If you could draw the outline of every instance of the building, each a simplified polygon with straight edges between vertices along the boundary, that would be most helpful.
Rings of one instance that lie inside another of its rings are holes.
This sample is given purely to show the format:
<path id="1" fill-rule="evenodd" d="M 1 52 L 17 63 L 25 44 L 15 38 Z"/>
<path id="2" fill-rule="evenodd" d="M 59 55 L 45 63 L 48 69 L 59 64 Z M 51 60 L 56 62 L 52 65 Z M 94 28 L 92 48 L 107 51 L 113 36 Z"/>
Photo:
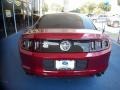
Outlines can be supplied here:
<path id="1" fill-rule="evenodd" d="M 11 34 L 16 32 L 16 33 L 21 30 L 25 28 L 26 27 L 33 25 L 37 19 L 38 19 L 40 15 L 40 10 L 42 9 L 40 9 L 42 4 L 41 3 L 42 0 L 1 0 L 0 3 L 0 22 L 1 20 L 0 27 L 0 38 L 3 38 L 8 36 L 11 35 Z"/>

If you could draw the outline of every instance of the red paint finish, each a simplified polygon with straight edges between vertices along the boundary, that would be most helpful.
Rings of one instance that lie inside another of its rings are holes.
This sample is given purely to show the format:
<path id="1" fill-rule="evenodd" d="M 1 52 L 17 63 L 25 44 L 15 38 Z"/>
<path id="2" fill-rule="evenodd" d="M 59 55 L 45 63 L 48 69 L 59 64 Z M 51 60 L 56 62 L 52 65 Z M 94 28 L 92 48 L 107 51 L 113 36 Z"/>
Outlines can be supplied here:
<path id="1" fill-rule="evenodd" d="M 90 52 L 72 53 L 44 53 L 32 52 L 25 50 L 21 47 L 21 42 L 20 45 L 20 53 L 22 62 L 22 66 L 25 71 L 36 75 L 45 76 L 58 76 L 56 77 L 63 76 L 86 76 L 93 75 L 98 73 L 103 72 L 107 69 L 109 61 L 109 58 L 111 50 L 111 46 L 108 48 L 104 50 L 94 52 Z M 107 35 L 101 34 L 94 34 L 76 33 L 33 33 L 31 34 L 24 34 L 22 35 L 22 39 L 51 39 L 49 40 L 54 39 L 79 39 L 77 40 L 84 39 L 107 39 L 109 38 L 105 36 Z M 46 60 L 44 59 L 53 60 L 83 60 L 87 60 L 87 67 L 83 70 L 69 70 L 57 71 L 59 70 L 52 71 L 48 71 L 44 69 L 42 63 L 43 65 L 43 60 Z"/>
<path id="2" fill-rule="evenodd" d="M 96 52 L 98 55 L 99 56 L 95 56 L 94 52 L 93 55 L 90 57 L 86 57 L 87 53 L 73 53 L 69 54 L 65 53 L 67 54 L 57 53 L 32 53 L 32 55 L 21 49 L 20 52 L 21 50 L 22 64 L 23 68 L 29 72 L 33 73 L 37 75 L 50 76 L 70 76 L 74 75 L 77 76 L 81 75 L 79 76 L 85 76 L 83 75 L 87 76 L 95 74 L 100 72 L 104 72 L 106 69 L 108 65 L 108 62 L 110 53 L 110 49 L 105 51 L 100 51 L 104 54 L 98 54 L 100 52 Z M 86 70 L 82 71 L 45 71 L 43 67 L 42 69 L 42 61 L 45 59 L 57 60 L 60 59 L 58 60 L 65 59 L 72 59 L 87 60 L 88 62 Z M 29 67 L 29 69 L 28 69 L 23 66 Z"/>

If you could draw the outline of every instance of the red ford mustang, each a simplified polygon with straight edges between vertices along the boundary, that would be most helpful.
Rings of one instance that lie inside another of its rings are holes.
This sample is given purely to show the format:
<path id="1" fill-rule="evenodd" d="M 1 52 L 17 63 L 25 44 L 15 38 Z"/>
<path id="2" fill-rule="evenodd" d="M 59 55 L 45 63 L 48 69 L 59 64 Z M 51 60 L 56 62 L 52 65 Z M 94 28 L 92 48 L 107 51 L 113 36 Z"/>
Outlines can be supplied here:
<path id="1" fill-rule="evenodd" d="M 58 76 L 56 77 L 63 76 L 90 76 L 97 75 L 99 76 L 104 73 L 106 69 L 108 66 L 110 53 L 111 51 L 111 46 L 110 41 L 107 35 L 106 35 L 100 31 L 98 31 L 91 21 L 86 16 L 68 13 L 59 13 L 55 14 L 48 14 L 41 17 L 37 22 L 32 29 L 30 29 L 23 33 L 23 35 L 21 36 L 19 48 L 20 50 L 20 54 L 22 61 L 22 66 L 26 73 L 43 76 Z"/>

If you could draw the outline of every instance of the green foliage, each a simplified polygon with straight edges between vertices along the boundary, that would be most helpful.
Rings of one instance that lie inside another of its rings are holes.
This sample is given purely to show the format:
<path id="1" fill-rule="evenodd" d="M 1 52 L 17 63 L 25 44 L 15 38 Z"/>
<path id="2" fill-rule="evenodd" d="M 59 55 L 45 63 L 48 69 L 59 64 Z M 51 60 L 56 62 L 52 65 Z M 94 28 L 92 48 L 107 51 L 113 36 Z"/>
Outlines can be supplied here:
<path id="1" fill-rule="evenodd" d="M 94 3 L 90 3 L 87 5 L 88 11 L 88 13 L 93 13 L 94 8 L 95 10 L 96 5 Z"/>
<path id="2" fill-rule="evenodd" d="M 110 11 L 111 10 L 111 6 L 112 5 L 108 4 L 107 5 L 102 2 L 98 4 L 98 7 L 102 9 L 104 11 Z"/>
<path id="3" fill-rule="evenodd" d="M 93 12 L 94 14 L 98 14 L 103 13 L 105 12 L 100 8 L 95 8 Z"/>
<path id="4" fill-rule="evenodd" d="M 52 10 L 55 11 L 59 11 L 59 12 L 63 11 L 63 7 L 61 5 L 54 3 L 53 3 L 51 7 Z"/>
<path id="5" fill-rule="evenodd" d="M 88 9 L 85 5 L 80 8 L 80 13 L 88 13 Z"/>
<path id="6" fill-rule="evenodd" d="M 43 3 L 42 10 L 43 14 L 44 13 L 48 11 L 48 5 L 45 3 Z"/>
<path id="7" fill-rule="evenodd" d="M 120 6 L 120 0 L 117 0 L 118 5 Z"/>
<path id="8" fill-rule="evenodd" d="M 80 9 L 78 8 L 74 9 L 76 10 L 69 11 L 71 12 L 80 13 Z"/>
<path id="9" fill-rule="evenodd" d="M 89 13 L 99 14 L 104 12 L 105 11 L 110 11 L 111 9 L 111 5 L 109 4 L 104 4 L 104 2 L 101 2 L 98 4 L 87 2 L 89 3 L 87 3 L 81 7 L 80 8 L 80 13 L 85 13 L 89 14 L 87 13 L 91 14 Z"/>
<path id="10" fill-rule="evenodd" d="M 96 4 L 92 3 L 88 3 L 84 5 L 80 8 L 80 12 L 83 13 L 93 13 L 93 11 L 96 7 Z"/>

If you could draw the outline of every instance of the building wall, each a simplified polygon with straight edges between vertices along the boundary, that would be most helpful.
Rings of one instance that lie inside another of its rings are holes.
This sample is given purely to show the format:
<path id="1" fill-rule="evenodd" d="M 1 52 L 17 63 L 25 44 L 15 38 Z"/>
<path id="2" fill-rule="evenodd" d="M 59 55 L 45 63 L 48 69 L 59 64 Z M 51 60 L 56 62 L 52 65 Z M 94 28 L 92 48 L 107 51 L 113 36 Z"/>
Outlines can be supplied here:
<path id="1" fill-rule="evenodd" d="M 36 8 L 38 9 L 35 11 L 39 12 L 39 6 L 41 5 L 36 5 L 32 4 L 35 3 L 36 1 L 36 0 L 2 0 L 0 2 L 0 7 L 1 5 L 0 10 L 1 8 L 0 13 L 0 22 L 1 20 L 0 27 L 0 39 L 3 38 L 7 37 L 8 36 L 21 30 L 24 30 L 25 27 L 28 27 L 33 25 L 39 17 L 39 14 L 35 14 L 37 13 L 32 10 Z M 37 0 L 38 3 L 38 1 L 39 1 L 41 0 Z"/>

